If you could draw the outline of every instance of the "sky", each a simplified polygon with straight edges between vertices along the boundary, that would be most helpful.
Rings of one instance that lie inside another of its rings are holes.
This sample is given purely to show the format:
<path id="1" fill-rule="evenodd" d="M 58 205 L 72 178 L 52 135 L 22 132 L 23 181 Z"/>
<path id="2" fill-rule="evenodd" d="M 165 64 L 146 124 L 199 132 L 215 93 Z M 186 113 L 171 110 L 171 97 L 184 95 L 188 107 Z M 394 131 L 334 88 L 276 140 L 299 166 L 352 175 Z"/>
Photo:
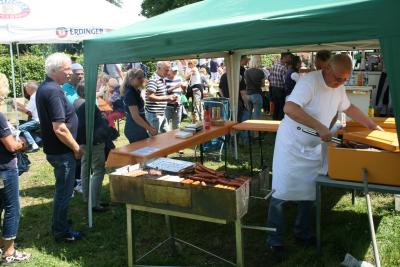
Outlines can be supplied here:
<path id="1" fill-rule="evenodd" d="M 135 12 L 136 15 L 141 13 L 141 2 L 142 4 L 143 0 L 123 0 L 123 4 L 122 8 L 127 10 L 130 11 Z"/>

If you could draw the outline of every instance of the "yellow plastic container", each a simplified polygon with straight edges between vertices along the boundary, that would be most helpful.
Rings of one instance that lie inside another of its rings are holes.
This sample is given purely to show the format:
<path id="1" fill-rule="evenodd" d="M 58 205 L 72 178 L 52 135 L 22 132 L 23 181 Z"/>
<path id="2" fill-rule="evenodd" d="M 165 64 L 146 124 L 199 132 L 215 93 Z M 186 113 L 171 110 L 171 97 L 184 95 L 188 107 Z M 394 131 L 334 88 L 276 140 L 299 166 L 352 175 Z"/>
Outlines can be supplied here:
<path id="1" fill-rule="evenodd" d="M 333 179 L 355 181 L 363 181 L 362 168 L 366 168 L 368 172 L 368 182 L 371 183 L 400 186 L 400 153 L 391 152 L 382 150 L 372 149 L 359 149 L 339 148 L 335 146 L 328 146 L 328 175 Z"/>

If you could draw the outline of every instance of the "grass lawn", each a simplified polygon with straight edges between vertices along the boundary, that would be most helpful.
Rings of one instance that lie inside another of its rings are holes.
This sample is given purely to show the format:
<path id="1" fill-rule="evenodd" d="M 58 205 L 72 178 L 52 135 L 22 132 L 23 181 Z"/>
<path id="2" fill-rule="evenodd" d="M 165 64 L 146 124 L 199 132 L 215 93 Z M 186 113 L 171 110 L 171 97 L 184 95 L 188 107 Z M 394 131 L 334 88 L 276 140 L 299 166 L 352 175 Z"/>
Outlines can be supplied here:
<path id="1" fill-rule="evenodd" d="M 31 170 L 20 177 L 21 212 L 21 221 L 17 241 L 21 249 L 32 252 L 32 260 L 20 266 L 127 266 L 126 215 L 124 204 L 112 203 L 110 211 L 100 214 L 94 214 L 94 226 L 91 230 L 87 226 L 87 210 L 80 194 L 75 194 L 70 206 L 69 215 L 73 222 L 73 228 L 86 232 L 86 239 L 73 244 L 55 243 L 50 233 L 50 226 L 54 186 L 53 172 L 42 151 L 29 155 L 32 162 Z M 244 230 L 244 246 L 246 266 L 338 266 L 347 252 L 358 258 L 373 262 L 373 254 L 366 212 L 366 206 L 363 195 L 358 195 L 355 206 L 351 206 L 351 195 L 349 191 L 335 189 L 323 190 L 322 227 L 322 258 L 316 258 L 314 248 L 302 248 L 295 245 L 291 231 L 296 210 L 295 204 L 287 205 L 287 243 L 290 257 L 286 262 L 279 264 L 273 261 L 266 246 L 266 233 L 252 230 Z M 394 211 L 393 195 L 371 194 L 373 211 L 382 266 L 400 266 L 400 214 Z M 192 242 L 217 254 L 234 260 L 235 254 L 234 228 L 232 224 L 220 225 L 175 218 L 173 220 L 178 237 Z M 170 257 L 170 251 L 167 246 L 143 260 L 142 264 L 208 266 L 226 266 L 226 264 L 187 247 L 183 247 L 180 256 Z M 163 216 L 144 213 L 135 213 L 138 248 L 139 252 L 143 253 L 166 237 L 166 230 Z M 252 201 L 244 221 L 263 226 L 266 222 L 267 203 L 260 201 Z M 248 146 L 239 146 L 239 161 L 234 161 L 232 148 L 229 152 L 229 173 L 248 174 Z M 274 136 L 269 134 L 263 144 L 265 165 L 271 166 Z M 206 154 L 206 165 L 215 168 L 222 168 L 223 163 L 217 161 L 217 157 Z M 109 202 L 109 188 L 108 175 L 106 175 L 103 185 L 102 198 Z M 183 159 L 193 160 L 194 153 L 193 149 L 186 149 Z M 259 156 L 256 144 L 253 149 L 255 166 L 259 166 Z M 116 142 L 117 147 L 128 143 L 123 135 Z"/>

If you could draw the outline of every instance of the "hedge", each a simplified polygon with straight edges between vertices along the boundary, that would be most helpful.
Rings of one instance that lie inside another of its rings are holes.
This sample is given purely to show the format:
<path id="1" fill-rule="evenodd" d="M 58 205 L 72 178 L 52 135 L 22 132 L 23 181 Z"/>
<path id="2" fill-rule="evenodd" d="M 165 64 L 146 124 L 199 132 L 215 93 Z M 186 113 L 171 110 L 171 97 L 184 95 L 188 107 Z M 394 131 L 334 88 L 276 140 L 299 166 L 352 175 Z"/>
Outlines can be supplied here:
<path id="1" fill-rule="evenodd" d="M 44 64 L 45 58 L 40 56 L 33 55 L 29 54 L 24 55 L 20 56 L 20 66 L 15 56 L 14 59 L 15 73 L 17 97 L 22 96 L 21 90 L 20 67 L 22 71 L 22 81 L 24 82 L 28 80 L 35 80 L 39 82 L 43 80 L 45 76 Z M 11 67 L 10 56 L 2 55 L 0 57 L 0 72 L 5 74 L 9 80 L 10 86 L 10 96 L 12 96 L 12 80 Z"/>

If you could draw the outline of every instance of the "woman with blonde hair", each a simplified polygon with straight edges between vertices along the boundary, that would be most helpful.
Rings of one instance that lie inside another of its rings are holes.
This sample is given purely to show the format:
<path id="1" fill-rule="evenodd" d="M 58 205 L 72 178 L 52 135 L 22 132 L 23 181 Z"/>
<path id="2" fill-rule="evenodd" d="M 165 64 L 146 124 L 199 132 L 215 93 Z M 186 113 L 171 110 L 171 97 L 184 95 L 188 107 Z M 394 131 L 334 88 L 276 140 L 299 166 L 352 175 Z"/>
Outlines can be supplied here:
<path id="1" fill-rule="evenodd" d="M 144 78 L 144 72 L 140 69 L 133 68 L 127 72 L 123 82 L 121 91 L 124 96 L 124 108 L 126 116 L 126 123 L 124 131 L 125 135 L 129 141 L 131 143 L 148 138 L 149 136 L 148 132 L 152 135 L 156 135 L 158 130 L 152 126 L 150 124 L 146 119 L 145 115 L 144 102 L 143 98 L 141 96 L 141 89 L 143 88 Z"/>
<path id="2" fill-rule="evenodd" d="M 5 116 L 0 111 L 0 177 L 1 181 L 0 186 L 0 203 L 5 212 L 2 224 L 2 237 L 0 240 L 0 254 L 2 255 L 2 259 L 1 263 L 4 265 L 27 260 L 32 256 L 28 253 L 20 252 L 15 249 L 14 244 L 18 229 L 20 216 L 19 191 L 18 171 L 17 164 L 16 152 L 24 148 L 26 144 L 21 140 L 16 138 L 12 135 L 11 128 Z M 4 101 L 7 97 L 9 92 L 9 84 L 5 75 L 0 72 L 0 103 Z"/>

